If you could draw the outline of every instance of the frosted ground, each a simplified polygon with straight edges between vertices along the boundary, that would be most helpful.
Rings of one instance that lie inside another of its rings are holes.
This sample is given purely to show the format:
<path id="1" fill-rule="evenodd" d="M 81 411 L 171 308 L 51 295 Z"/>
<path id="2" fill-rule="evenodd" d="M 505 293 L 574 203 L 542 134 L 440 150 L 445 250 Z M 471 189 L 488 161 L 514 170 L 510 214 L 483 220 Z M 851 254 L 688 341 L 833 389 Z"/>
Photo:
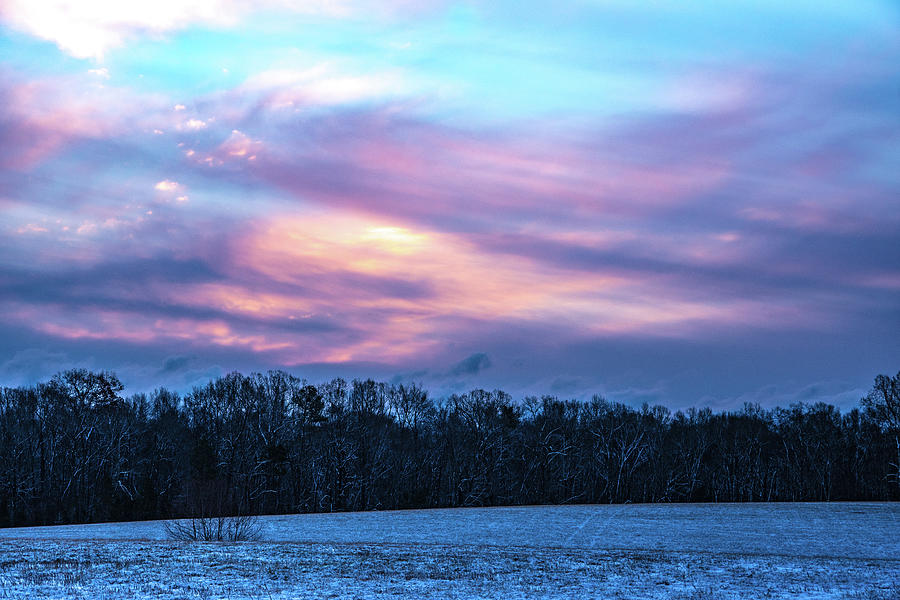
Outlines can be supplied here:
<path id="1" fill-rule="evenodd" d="M 900 599 L 900 503 L 834 503 L 826 504 L 727 504 L 530 507 L 279 516 L 263 518 L 261 541 L 230 544 L 168 542 L 161 522 L 150 522 L 11 529 L 0 529 L 0 598 L 653 598 L 711 599 L 720 598 Z"/>

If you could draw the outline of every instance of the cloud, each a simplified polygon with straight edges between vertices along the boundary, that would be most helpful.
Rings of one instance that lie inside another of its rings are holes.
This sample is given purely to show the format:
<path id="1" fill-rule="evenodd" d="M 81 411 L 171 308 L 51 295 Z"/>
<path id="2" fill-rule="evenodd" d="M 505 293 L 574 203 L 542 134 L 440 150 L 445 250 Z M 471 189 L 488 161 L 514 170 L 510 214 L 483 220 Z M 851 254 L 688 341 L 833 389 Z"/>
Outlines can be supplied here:
<path id="1" fill-rule="evenodd" d="M 263 151 L 264 147 L 261 141 L 252 139 L 240 131 L 235 129 L 231 133 L 228 139 L 223 142 L 217 149 L 216 153 L 220 156 L 231 159 L 256 160 L 258 154 Z"/>
<path id="2" fill-rule="evenodd" d="M 170 180 L 163 180 L 155 183 L 154 189 L 165 192 L 169 192 L 178 190 L 180 186 L 177 182 Z"/>
<path id="3" fill-rule="evenodd" d="M 76 364 L 66 353 L 38 348 L 29 348 L 16 351 L 13 356 L 0 365 L 0 382 L 6 385 L 30 385 L 47 378 L 49 374 L 55 373 L 72 367 Z"/>
<path id="4" fill-rule="evenodd" d="M 340 2 L 331 0 L 315 0 L 299 2 L 276 0 L 265 2 L 240 2 L 229 0 L 158 0 L 152 3 L 132 2 L 107 2 L 100 0 L 9 0 L 2 5 L 0 16 L 10 25 L 40 38 L 54 42 L 64 51 L 78 58 L 102 59 L 105 53 L 111 49 L 121 46 L 131 39 L 143 35 L 155 36 L 197 25 L 224 27 L 235 26 L 253 10 L 286 8 L 296 12 L 341 14 L 346 12 Z"/>
<path id="5" fill-rule="evenodd" d="M 102 0 L 6 0 L 0 7 L 0 18 L 11 26 L 39 38 L 54 42 L 63 51 L 75 57 L 102 60 L 106 53 L 142 36 L 157 37 L 194 26 L 218 28 L 236 27 L 257 13 L 279 13 L 305 15 L 319 15 L 332 18 L 344 18 L 363 13 L 374 17 L 402 14 L 410 10 L 420 11 L 431 3 L 416 3 L 400 0 L 383 1 L 353 0 L 160 0 L 151 3 L 137 2 L 110 2 Z"/>
<path id="6" fill-rule="evenodd" d="M 757 404 L 766 409 L 778 407 L 785 408 L 800 403 L 809 405 L 820 402 L 833 405 L 843 410 L 850 410 L 859 406 L 860 399 L 871 389 L 860 385 L 861 381 L 826 379 L 812 383 L 799 384 L 794 381 L 783 382 L 776 384 L 768 384 L 733 397 L 704 399 L 710 406 L 718 410 L 726 410 L 746 404 Z"/>
<path id="7" fill-rule="evenodd" d="M 584 388 L 584 383 L 579 377 L 555 377 L 549 385 L 548 391 L 555 394 L 571 394 Z"/>
<path id="8" fill-rule="evenodd" d="M 86 73 L 31 79 L 25 74 L 14 70 L 0 69 L 0 135 L 4 140 L 0 153 L 0 166 L 25 171 L 54 156 L 70 145 L 80 141 L 97 140 L 121 144 L 120 138 L 168 126 L 164 116 L 165 98 L 155 94 L 141 94 L 127 88 L 97 83 L 95 76 Z"/>
<path id="9" fill-rule="evenodd" d="M 30 80 L 22 73 L 1 77 L 0 135 L 6 143 L 0 151 L 0 329 L 18 332 L 19 347 L 115 349 L 133 361 L 150 360 L 145 379 L 166 361 L 196 355 L 197 378 L 209 364 L 245 368 L 258 365 L 337 370 L 426 371 L 445 387 L 470 373 L 512 390 L 588 394 L 597 389 L 633 401 L 706 398 L 711 388 L 690 366 L 703 363 L 717 373 L 716 396 L 730 401 L 739 395 L 725 379 L 751 363 L 767 373 L 798 356 L 831 370 L 840 356 L 858 376 L 862 361 L 897 355 L 883 331 L 896 330 L 900 224 L 892 159 L 899 128 L 883 70 L 806 73 L 785 81 L 776 73 L 695 75 L 675 82 L 722 81 L 700 99 L 675 89 L 663 112 L 623 115 L 613 123 L 578 120 L 578 127 L 550 118 L 497 122 L 451 117 L 418 99 L 405 73 L 368 71 L 326 61 L 308 69 L 287 66 L 251 76 L 230 90 L 172 97 L 124 89 L 94 74 Z M 770 350 L 743 351 L 751 339 L 769 335 Z M 663 376 L 616 375 L 637 363 Z M 787 353 L 777 350 L 793 337 L 800 341 Z M 740 385 L 763 384 L 745 373 Z M 866 357 L 854 356 L 871 341 Z"/>
<path id="10" fill-rule="evenodd" d="M 201 130 L 207 128 L 208 124 L 207 122 L 199 119 L 189 119 L 179 126 L 179 127 L 183 129 L 191 131 L 196 131 Z"/>
<path id="11" fill-rule="evenodd" d="M 312 67 L 301 69 L 284 68 L 265 71 L 252 76 L 239 88 L 238 93 L 262 96 L 265 105 L 272 109 L 297 109 L 309 105 L 332 105 L 401 97 L 408 94 L 410 86 L 398 72 L 355 74 L 346 73 L 336 65 L 328 62 L 321 62 Z"/>
<path id="12" fill-rule="evenodd" d="M 171 356 L 165 360 L 161 369 L 160 368 L 160 373 L 173 373 L 182 371 L 188 367 L 195 357 L 189 356 Z"/>
<path id="13" fill-rule="evenodd" d="M 36 194 L 23 182 L 20 193 L 58 211 L 85 202 L 68 229 L 35 220 L 25 209 L 15 226 L 26 234 L 29 223 L 46 230 L 35 268 L 46 284 L 9 285 L 9 297 L 32 298 L 45 312 L 10 305 L 10 313 L 30 321 L 43 312 L 46 320 L 33 325 L 43 333 L 67 339 L 124 339 L 150 347 L 179 341 L 195 348 L 226 347 L 264 353 L 280 363 L 439 360 L 445 336 L 461 328 L 472 329 L 471 347 L 484 347 L 483 323 L 551 324 L 560 338 L 656 335 L 686 339 L 761 328 L 807 331 L 842 316 L 843 327 L 884 309 L 896 284 L 897 250 L 891 242 L 900 225 L 879 203 L 891 190 L 868 187 L 874 212 L 843 217 L 844 193 L 856 193 L 856 154 L 844 159 L 845 170 L 829 173 L 818 202 L 787 198 L 770 180 L 804 183 L 775 140 L 795 132 L 792 124 L 757 136 L 758 105 L 740 106 L 726 116 L 704 112 L 647 117 L 573 133 L 549 127 L 469 128 L 444 124 L 398 109 L 393 99 L 334 105 L 299 116 L 268 104 L 276 92 L 333 72 L 263 79 L 186 102 L 192 109 L 173 112 L 169 98 L 142 99 L 107 122 L 101 134 L 90 135 L 92 151 L 166 164 L 165 177 L 139 195 L 126 194 L 140 220 L 125 215 L 126 201 L 98 202 L 98 186 L 65 195 L 54 208 L 52 194 Z M 202 137 L 164 139 L 151 131 L 201 117 L 207 125 Z M 193 206 L 166 207 L 155 191 L 179 194 L 189 181 Z M 78 277 L 67 279 L 43 268 L 60 259 Z M 737 165 L 750 159 L 765 178 L 747 177 Z M 759 219 L 740 198 L 783 218 Z M 67 144 L 83 144 L 88 133 L 74 132 Z M 121 265 L 102 260 L 103 255 L 121 256 Z M 869 154 L 884 141 L 875 134 Z M 160 249 L 176 247 L 178 259 Z M 10 114 L 32 110 L 17 104 Z M 63 143 L 55 152 L 69 160 Z M 24 290 L 45 290 L 43 299 Z M 66 115 L 62 101 L 51 109 Z"/>
<path id="14" fill-rule="evenodd" d="M 449 374 L 454 376 L 475 375 L 492 366 L 491 361 L 486 353 L 476 353 L 469 356 L 456 364 L 449 370 Z"/>

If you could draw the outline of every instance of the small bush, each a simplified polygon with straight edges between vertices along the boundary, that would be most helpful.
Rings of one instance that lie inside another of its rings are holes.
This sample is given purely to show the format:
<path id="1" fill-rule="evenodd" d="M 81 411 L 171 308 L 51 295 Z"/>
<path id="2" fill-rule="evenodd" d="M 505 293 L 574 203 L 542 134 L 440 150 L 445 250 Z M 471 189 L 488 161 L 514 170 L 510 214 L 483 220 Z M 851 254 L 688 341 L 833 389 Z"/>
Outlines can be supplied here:
<path id="1" fill-rule="evenodd" d="M 204 517 L 167 521 L 164 525 L 167 534 L 170 539 L 178 541 L 205 541 L 232 542 L 257 540 L 260 536 L 261 525 L 257 517 L 251 516 L 223 516 L 219 517 Z"/>

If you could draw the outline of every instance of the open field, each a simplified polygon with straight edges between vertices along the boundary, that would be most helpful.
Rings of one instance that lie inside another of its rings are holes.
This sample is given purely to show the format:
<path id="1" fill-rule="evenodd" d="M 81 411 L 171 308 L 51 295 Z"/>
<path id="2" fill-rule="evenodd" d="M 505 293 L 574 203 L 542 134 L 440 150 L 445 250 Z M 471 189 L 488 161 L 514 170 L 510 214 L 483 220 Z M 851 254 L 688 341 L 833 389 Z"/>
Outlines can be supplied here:
<path id="1" fill-rule="evenodd" d="M 260 542 L 230 544 L 170 542 L 159 522 L 12 529 L 0 530 L 0 598 L 421 598 L 779 598 L 900 599 L 900 505 L 883 503 L 835 503 L 831 504 L 652 505 L 534 507 L 328 514 L 265 517 Z"/>

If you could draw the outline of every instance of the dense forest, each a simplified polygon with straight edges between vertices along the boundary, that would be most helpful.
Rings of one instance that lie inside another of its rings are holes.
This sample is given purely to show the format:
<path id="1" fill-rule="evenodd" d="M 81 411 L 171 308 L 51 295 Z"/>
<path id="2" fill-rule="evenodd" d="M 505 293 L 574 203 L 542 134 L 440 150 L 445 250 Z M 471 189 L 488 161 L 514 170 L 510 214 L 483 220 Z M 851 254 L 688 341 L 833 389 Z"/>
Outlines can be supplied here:
<path id="1" fill-rule="evenodd" d="M 596 397 L 589 401 L 528 397 L 519 402 L 504 392 L 476 390 L 434 401 L 422 387 L 337 379 L 315 386 L 281 371 L 246 376 L 233 372 L 181 396 L 165 389 L 125 397 L 119 379 L 113 373 L 68 370 L 39 385 L 0 390 L 0 526 L 10 526 L 217 515 L 558 503 L 900 500 L 900 378 L 880 375 L 859 407 L 844 414 L 828 404 L 799 404 L 767 411 L 750 404 L 735 412 L 714 412 L 708 409 L 672 413 L 662 406 L 631 407 Z"/>

